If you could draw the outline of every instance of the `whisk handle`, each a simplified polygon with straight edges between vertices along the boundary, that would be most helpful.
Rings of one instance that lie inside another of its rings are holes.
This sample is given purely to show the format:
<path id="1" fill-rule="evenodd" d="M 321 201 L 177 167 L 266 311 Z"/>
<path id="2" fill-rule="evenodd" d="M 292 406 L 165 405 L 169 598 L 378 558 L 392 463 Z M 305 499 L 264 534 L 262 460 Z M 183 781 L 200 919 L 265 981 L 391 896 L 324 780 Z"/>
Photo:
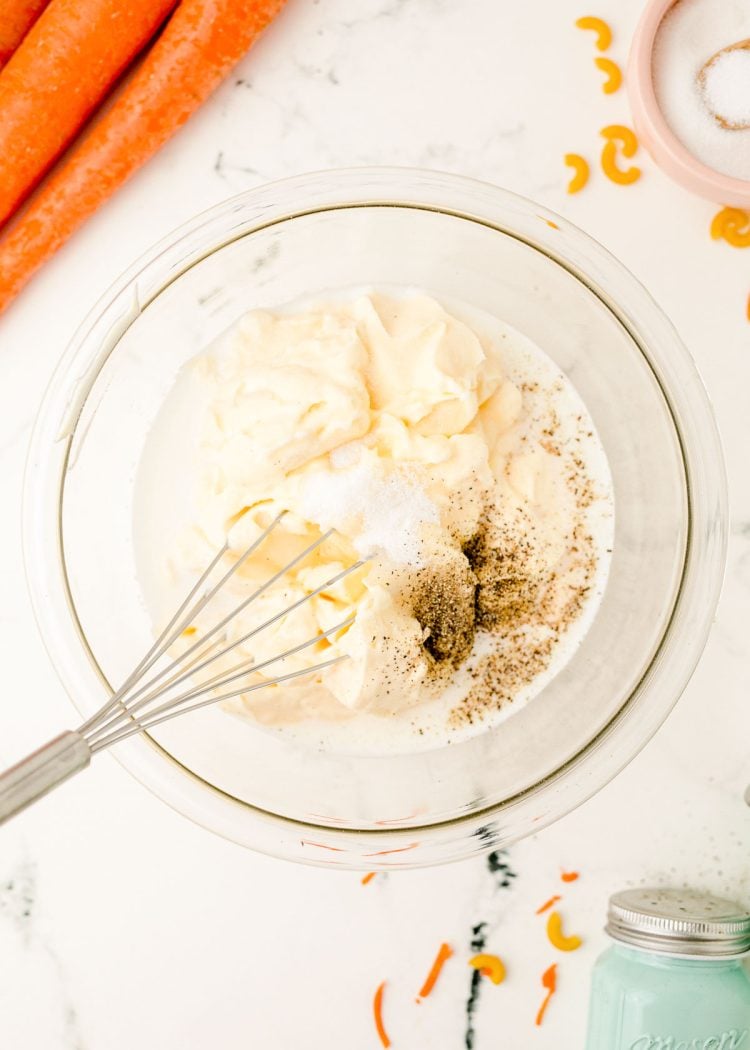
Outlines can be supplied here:
<path id="1" fill-rule="evenodd" d="M 0 825 L 39 799 L 73 775 L 90 765 L 91 753 L 88 743 L 78 732 L 68 731 L 55 738 L 0 775 Z"/>

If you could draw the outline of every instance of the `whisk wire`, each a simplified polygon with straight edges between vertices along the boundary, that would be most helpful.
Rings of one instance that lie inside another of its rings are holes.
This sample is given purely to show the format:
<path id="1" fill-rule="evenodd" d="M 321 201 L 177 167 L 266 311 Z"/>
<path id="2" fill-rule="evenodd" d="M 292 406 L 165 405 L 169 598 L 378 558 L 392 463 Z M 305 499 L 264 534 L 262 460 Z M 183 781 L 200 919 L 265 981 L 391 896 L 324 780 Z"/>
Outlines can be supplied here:
<path id="1" fill-rule="evenodd" d="M 354 617 L 350 617 L 324 632 L 319 632 L 311 638 L 293 648 L 271 657 L 260 663 L 256 663 L 251 656 L 231 668 L 222 670 L 211 678 L 200 683 L 198 688 L 194 687 L 179 695 L 171 697 L 167 702 L 144 713 L 141 718 L 135 717 L 137 711 L 142 710 L 150 703 L 165 695 L 165 690 L 161 688 L 143 698 L 136 704 L 124 708 L 123 713 L 127 718 L 145 728 L 150 717 L 168 708 L 213 691 L 285 659 L 313 645 L 350 626 L 354 621 Z M 89 734 L 88 739 L 92 744 L 118 728 L 118 722 L 122 722 L 122 718 L 110 719 Z M 215 702 L 220 702 L 223 697 L 215 696 Z M 227 650 L 223 650 L 216 656 L 224 656 Z"/>
<path id="2" fill-rule="evenodd" d="M 189 606 L 193 599 L 203 586 L 229 549 L 227 541 L 193 587 L 141 663 L 121 686 L 120 693 L 124 692 L 134 680 L 143 676 L 158 658 L 160 654 L 179 637 L 182 632 L 212 599 L 216 594 L 268 537 L 274 531 L 287 512 L 281 511 L 215 584 L 202 596 L 194 607 Z"/>
<path id="3" fill-rule="evenodd" d="M 135 682 L 142 678 L 183 631 L 249 557 L 258 548 L 280 523 L 286 512 L 282 511 L 263 531 L 241 556 L 199 600 L 194 607 L 191 603 L 204 586 L 229 549 L 228 541 L 219 550 L 185 597 L 180 605 L 141 660 L 105 705 L 78 730 L 83 733 L 96 723 L 107 710 L 115 710 L 122 705 L 121 700 Z M 203 637 L 198 645 L 207 640 Z"/>
<path id="4" fill-rule="evenodd" d="M 170 679 L 171 684 L 177 684 L 194 674 L 198 673 L 217 660 L 227 655 L 249 640 L 292 613 L 318 595 L 361 567 L 364 562 L 360 561 L 333 576 L 318 587 L 260 624 L 226 646 L 219 652 L 207 657 L 197 664 L 186 670 L 175 678 Z M 139 694 L 135 694 L 131 699 L 136 702 L 128 702 L 130 712 L 136 710 L 149 701 L 149 697 L 135 699 Z M 239 606 L 229 619 L 234 618 L 240 610 Z M 163 691 L 163 685 L 159 686 L 157 693 Z M 210 633 L 204 637 L 203 642 L 210 637 Z M 175 660 L 172 666 L 176 666 L 180 660 Z"/>
<path id="5" fill-rule="evenodd" d="M 293 612 L 361 567 L 366 561 L 361 560 L 338 572 L 314 589 L 227 645 L 227 628 L 240 613 L 328 539 L 334 530 L 329 530 L 298 554 L 190 645 L 144 683 L 141 679 L 167 651 L 238 569 L 280 522 L 283 511 L 227 571 L 196 601 L 198 595 L 228 550 L 227 543 L 216 555 L 143 659 L 107 703 L 78 730 L 93 749 L 99 750 L 132 733 L 139 732 L 166 719 L 167 712 L 178 714 L 193 708 L 185 705 L 211 693 L 207 703 L 216 703 L 229 697 L 218 692 L 237 681 L 289 657 L 344 629 L 353 623 L 353 616 L 289 650 L 257 664 L 249 657 L 176 695 L 173 690 Z M 252 684 L 252 690 L 277 684 L 280 677 Z M 323 666 L 317 665 L 302 671 L 310 675 Z M 242 695 L 245 689 L 229 695 Z"/>
<path id="6" fill-rule="evenodd" d="M 91 746 L 92 754 L 145 730 L 150 730 L 162 723 L 180 715 L 195 711 L 207 706 L 251 693 L 270 686 L 277 686 L 294 679 L 320 672 L 347 659 L 345 654 L 320 663 L 265 681 L 247 686 L 219 697 L 212 697 L 178 710 L 172 710 L 158 718 L 140 725 L 136 721 L 130 726 L 125 726 L 115 734 Z"/>
<path id="7" fill-rule="evenodd" d="M 328 539 L 334 530 L 330 530 L 306 548 L 241 602 L 221 620 L 211 628 L 198 640 L 177 656 L 165 667 L 128 697 L 127 704 L 131 710 L 134 702 L 187 659 L 198 649 L 222 630 L 248 606 L 306 557 Z M 208 600 L 202 599 L 186 618 L 184 622 L 188 623 L 205 608 Z M 250 551 L 248 551 L 229 571 L 219 585 L 224 585 Z M 125 691 L 120 689 L 118 698 L 122 699 Z M 166 650 L 164 645 L 156 659 Z M 212 589 L 211 598 L 216 592 L 218 587 Z M 175 634 L 172 642 L 180 635 Z"/>
<path id="8" fill-rule="evenodd" d="M 252 654 L 197 681 L 194 677 L 252 638 L 364 565 L 368 557 L 341 571 L 229 644 L 229 624 L 249 605 L 328 539 L 334 530 L 329 530 L 305 549 L 176 656 L 168 655 L 171 647 L 190 625 L 189 636 L 199 633 L 194 620 L 280 522 L 283 512 L 269 525 L 246 551 L 223 573 L 217 583 L 209 585 L 214 572 L 231 550 L 226 542 L 190 590 L 162 632 L 120 686 L 94 715 L 85 721 L 77 731 L 64 732 L 0 775 L 0 825 L 73 775 L 87 767 L 94 753 L 181 715 L 215 704 L 304 677 L 318 674 L 349 657 L 346 653 L 279 675 L 263 679 L 261 672 L 343 631 L 354 623 L 354 614 L 285 651 L 256 663 Z M 163 660 L 164 664 L 144 683 L 144 678 Z"/>
<path id="9" fill-rule="evenodd" d="M 136 731 L 147 729 L 163 720 L 157 717 L 165 712 L 173 711 L 175 715 L 191 709 L 182 705 L 235 683 L 251 674 L 257 674 L 263 670 L 296 654 L 326 639 L 351 625 L 355 618 L 351 616 L 325 631 L 321 632 L 292 648 L 258 663 L 254 663 L 251 659 L 235 666 L 230 672 L 221 672 L 212 678 L 148 711 L 140 718 L 131 718 Z M 117 736 L 124 729 L 130 728 L 125 726 L 95 733 L 89 740 L 93 750 L 107 746 L 115 740 L 110 740 L 110 735 Z M 211 696 L 209 703 L 217 703 L 237 695 L 241 695 L 250 690 L 248 686 L 238 692 Z M 281 678 L 275 677 L 259 683 L 251 683 L 255 689 L 278 684 Z M 301 673 L 312 674 L 317 666 L 301 669 Z M 347 658 L 343 655 L 335 660 Z M 132 716 L 133 712 L 129 710 L 128 714 Z"/>
<path id="10" fill-rule="evenodd" d="M 86 724 L 86 729 L 78 730 L 89 739 L 93 739 L 95 735 L 115 726 L 125 717 L 132 716 L 134 710 L 137 705 L 131 705 L 127 696 L 120 691 L 116 694 L 116 701 L 111 702 Z M 204 659 L 207 652 L 219 650 L 217 656 L 222 654 L 220 648 L 222 639 L 219 638 L 210 643 L 207 650 L 196 652 L 191 660 L 180 666 L 173 664 L 174 669 L 172 674 L 164 680 L 143 699 L 143 703 L 147 703 L 157 697 L 165 694 L 181 680 L 193 674 L 200 660 Z"/>

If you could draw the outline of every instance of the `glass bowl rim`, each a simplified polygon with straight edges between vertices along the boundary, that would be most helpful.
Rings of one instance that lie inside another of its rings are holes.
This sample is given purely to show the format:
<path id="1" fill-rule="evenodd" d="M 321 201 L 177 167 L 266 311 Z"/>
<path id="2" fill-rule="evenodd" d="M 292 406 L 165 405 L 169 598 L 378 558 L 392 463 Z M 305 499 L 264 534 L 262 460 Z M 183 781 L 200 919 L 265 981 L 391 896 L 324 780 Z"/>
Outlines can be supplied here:
<path id="1" fill-rule="evenodd" d="M 433 864 L 503 845 L 550 824 L 588 799 L 620 772 L 650 740 L 680 697 L 704 648 L 720 592 L 726 556 L 728 525 L 727 483 L 720 440 L 710 403 L 693 361 L 667 317 L 632 273 L 591 237 L 551 210 L 509 191 L 469 177 L 410 168 L 374 167 L 315 172 L 261 185 L 230 198 L 195 216 L 159 241 L 130 266 L 91 309 L 78 328 L 51 379 L 32 433 L 24 489 L 24 562 L 34 613 L 49 656 L 75 708 L 82 676 L 91 676 L 91 656 L 68 589 L 62 534 L 62 508 L 69 453 L 82 407 L 121 336 L 147 305 L 190 268 L 227 245 L 258 230 L 315 212 L 371 206 L 410 207 L 473 221 L 520 240 L 562 266 L 604 304 L 643 355 L 659 385 L 681 449 L 688 502 L 688 532 L 682 578 L 671 616 L 652 660 L 621 709 L 585 747 L 547 777 L 503 802 L 438 823 L 368 831 L 309 823 L 254 807 L 208 784 L 144 734 L 120 745 L 114 757 L 157 796 L 201 825 L 262 852 L 311 863 L 368 868 Z M 660 704 L 651 703 L 645 731 L 633 733 L 634 712 L 665 677 Z M 541 818 L 527 816 L 540 794 L 558 786 L 560 797 Z M 258 825 L 251 835 L 238 836 L 232 814 L 237 807 Z M 299 848 L 300 835 L 313 830 L 327 856 Z M 611 753 L 596 775 L 581 776 L 583 765 L 607 749 Z M 605 276 L 594 281 L 585 272 L 592 259 Z M 168 782 L 166 758 L 185 783 Z M 498 815 L 508 827 L 483 834 Z M 395 848 L 367 853 L 368 847 L 391 842 Z M 417 835 L 426 840 L 415 847 L 399 844 Z M 555 242 L 561 234 L 567 238 L 563 253 Z M 413 850 L 402 859 L 379 859 Z M 617 300 L 628 297 L 628 310 Z"/>

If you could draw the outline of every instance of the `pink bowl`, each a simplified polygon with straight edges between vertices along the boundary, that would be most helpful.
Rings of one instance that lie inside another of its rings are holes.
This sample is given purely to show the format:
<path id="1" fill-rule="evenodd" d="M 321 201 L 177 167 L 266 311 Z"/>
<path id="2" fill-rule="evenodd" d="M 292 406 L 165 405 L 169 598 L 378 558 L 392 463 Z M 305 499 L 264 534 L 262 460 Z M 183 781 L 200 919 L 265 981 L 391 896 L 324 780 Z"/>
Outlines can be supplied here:
<path id="1" fill-rule="evenodd" d="M 743 208 L 750 206 L 750 181 L 734 178 L 716 171 L 696 159 L 674 134 L 667 124 L 657 102 L 653 85 L 652 68 L 652 54 L 657 30 L 664 16 L 677 0 L 649 0 L 633 37 L 629 56 L 627 82 L 634 124 L 640 140 L 663 171 L 676 182 L 692 192 L 715 202 Z"/>

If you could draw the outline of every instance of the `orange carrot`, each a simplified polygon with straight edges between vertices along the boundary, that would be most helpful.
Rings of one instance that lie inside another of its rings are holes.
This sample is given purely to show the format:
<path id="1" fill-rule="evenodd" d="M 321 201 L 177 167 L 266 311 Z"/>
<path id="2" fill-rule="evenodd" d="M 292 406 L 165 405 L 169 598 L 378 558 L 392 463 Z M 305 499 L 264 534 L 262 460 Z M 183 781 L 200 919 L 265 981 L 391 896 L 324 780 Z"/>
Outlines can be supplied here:
<path id="1" fill-rule="evenodd" d="M 541 1026 L 548 1006 L 551 999 L 556 990 L 556 964 L 554 964 L 546 970 L 542 976 L 542 986 L 547 990 L 547 994 L 540 1007 L 536 1017 L 535 1024 Z"/>
<path id="2" fill-rule="evenodd" d="M 412 850 L 417 847 L 420 843 L 414 842 L 402 847 L 378 851 L 371 853 L 365 854 L 364 857 L 378 857 L 400 853 Z"/>
<path id="3" fill-rule="evenodd" d="M 536 910 L 536 914 L 538 915 L 542 914 L 548 910 L 552 907 L 559 901 L 562 899 L 560 895 L 554 895 L 545 902 L 545 903 Z"/>
<path id="4" fill-rule="evenodd" d="M 366 885 L 376 876 L 376 872 L 372 871 L 365 874 L 361 879 L 361 884 Z"/>
<path id="5" fill-rule="evenodd" d="M 580 876 L 579 872 L 575 871 L 569 872 L 561 872 L 561 880 L 566 883 L 571 883 L 577 881 Z"/>
<path id="6" fill-rule="evenodd" d="M 52 0 L 0 75 L 0 225 L 7 220 L 71 141 L 116 80 L 149 40 L 174 5 L 176 0 Z"/>
<path id="7" fill-rule="evenodd" d="M 384 1027 L 382 1016 L 382 1009 L 383 995 L 386 983 L 384 980 L 376 990 L 373 1002 L 373 1008 L 375 1025 L 377 1033 L 383 1047 L 387 1049 L 391 1045 L 391 1041 Z"/>
<path id="8" fill-rule="evenodd" d="M 4 66 L 26 35 L 47 4 L 49 0 L 0 0 L 0 69 Z"/>
<path id="9" fill-rule="evenodd" d="M 164 30 L 111 107 L 86 132 L 28 205 L 0 236 L 0 312 L 41 267 L 90 216 L 182 126 L 242 56 L 284 4 L 285 0 L 181 0 Z"/>
<path id="10" fill-rule="evenodd" d="M 440 948 L 426 979 L 419 993 L 420 998 L 425 998 L 431 993 L 443 967 L 446 961 L 454 954 L 452 949 L 447 943 L 443 943 Z"/>

